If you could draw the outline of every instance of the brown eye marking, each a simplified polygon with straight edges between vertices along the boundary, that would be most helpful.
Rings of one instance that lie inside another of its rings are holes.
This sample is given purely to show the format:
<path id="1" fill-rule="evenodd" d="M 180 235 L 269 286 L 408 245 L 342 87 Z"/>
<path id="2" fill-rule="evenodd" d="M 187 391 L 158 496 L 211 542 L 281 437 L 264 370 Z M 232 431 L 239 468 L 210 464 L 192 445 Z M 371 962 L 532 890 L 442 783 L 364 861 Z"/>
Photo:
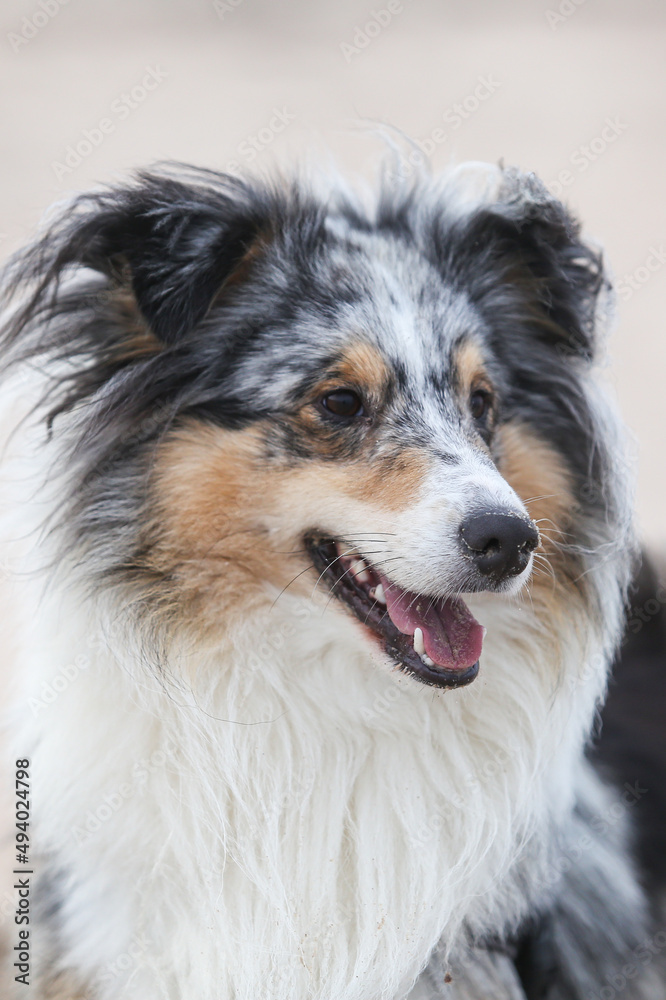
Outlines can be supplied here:
<path id="1" fill-rule="evenodd" d="M 362 398 L 358 392 L 352 389 L 342 388 L 327 393 L 319 399 L 321 405 L 328 415 L 340 421 L 349 421 L 366 414 Z"/>

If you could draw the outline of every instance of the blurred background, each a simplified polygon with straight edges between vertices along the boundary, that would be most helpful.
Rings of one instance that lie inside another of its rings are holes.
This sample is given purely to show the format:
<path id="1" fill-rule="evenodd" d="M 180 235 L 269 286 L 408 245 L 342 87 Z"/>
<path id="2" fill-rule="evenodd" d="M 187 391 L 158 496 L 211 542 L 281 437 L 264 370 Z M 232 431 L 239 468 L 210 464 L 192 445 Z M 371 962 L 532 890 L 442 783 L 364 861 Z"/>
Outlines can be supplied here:
<path id="1" fill-rule="evenodd" d="M 666 282 L 665 114 L 666 110 L 666 3 L 655 0 L 228 0 L 4 0 L 0 14 L 0 164 L 0 259 L 27 240 L 47 207 L 71 192 L 116 179 L 135 167 L 168 158 L 220 169 L 269 171 L 273 165 L 330 157 L 348 172 L 371 179 L 384 149 L 371 128 L 380 122 L 410 136 L 434 170 L 465 159 L 502 161 L 535 171 L 582 218 L 586 232 L 604 245 L 618 284 L 618 323 L 611 340 L 609 373 L 633 436 L 632 458 L 638 469 L 637 507 L 641 536 L 655 555 L 666 556 L 664 420 L 666 389 L 666 338 L 663 331 Z M 0 884 L 0 927 L 8 921 L 14 905 L 3 874 Z"/>
<path id="2" fill-rule="evenodd" d="M 604 245 L 618 284 L 619 321 L 611 342 L 611 377 L 635 441 L 632 451 L 638 467 L 638 511 L 640 531 L 652 550 L 666 555 L 666 520 L 663 516 L 663 396 L 666 391 L 666 338 L 662 329 L 666 294 L 666 199 L 664 189 L 666 98 L 666 4 L 653 0 L 282 0 L 4 0 L 0 17 L 1 130 L 0 259 L 28 238 L 47 207 L 68 193 L 117 178 L 137 166 L 169 157 L 220 169 L 269 171 L 272 165 L 333 156 L 342 169 L 371 178 L 384 149 L 371 128 L 376 122 L 390 125 L 412 137 L 434 170 L 464 159 L 503 161 L 538 173 L 580 216 L 588 233 Z"/>

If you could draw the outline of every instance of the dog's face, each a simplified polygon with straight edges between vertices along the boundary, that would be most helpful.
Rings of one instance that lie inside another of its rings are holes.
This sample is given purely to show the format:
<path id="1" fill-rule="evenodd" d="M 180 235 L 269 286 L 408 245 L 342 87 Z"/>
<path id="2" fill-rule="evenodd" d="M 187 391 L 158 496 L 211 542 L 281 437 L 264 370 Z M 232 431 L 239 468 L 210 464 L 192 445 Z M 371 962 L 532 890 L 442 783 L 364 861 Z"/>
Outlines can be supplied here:
<path id="1" fill-rule="evenodd" d="M 330 209 L 296 192 L 274 195 L 239 186 L 191 188 L 154 178 L 97 204 L 69 233 L 68 256 L 104 274 L 104 281 L 74 290 L 64 314 L 81 313 L 79 353 L 93 356 L 65 406 L 84 400 L 90 405 L 89 454 L 74 504 L 79 533 L 98 536 L 103 523 L 117 565 L 103 567 L 148 582 L 147 597 L 176 617 L 228 623 L 237 608 L 288 588 L 307 596 L 317 586 L 330 588 L 333 608 L 360 621 L 359 641 L 379 644 L 391 660 L 426 683 L 457 687 L 475 678 L 484 634 L 460 595 L 482 591 L 515 595 L 529 578 L 535 558 L 547 558 L 546 573 L 572 579 L 571 561 L 561 557 L 562 532 L 575 542 L 571 514 L 584 503 L 596 456 L 580 373 L 590 353 L 591 312 L 599 282 L 598 260 L 583 246 L 569 217 L 532 182 L 511 176 L 496 204 L 460 212 L 454 188 L 438 203 L 428 191 L 420 205 L 417 192 L 370 217 L 342 201 Z"/>
<path id="2" fill-rule="evenodd" d="M 523 504 L 499 471 L 494 453 L 501 403 L 501 370 L 488 345 L 485 323 L 464 292 L 453 289 L 415 249 L 389 234 L 364 236 L 352 231 L 323 245 L 286 322 L 269 321 L 235 351 L 231 380 L 247 429 L 227 429 L 217 423 L 215 398 L 162 448 L 156 492 L 161 525 L 169 524 L 169 560 L 235 556 L 234 587 L 245 591 L 268 577 L 275 587 L 311 591 L 318 578 L 400 665 L 430 683 L 463 684 L 475 677 L 483 634 L 459 595 L 478 590 L 514 592 L 528 576 L 539 535 Z M 285 306 L 303 278 L 264 247 L 238 296 L 251 305 L 264 276 L 279 274 L 285 278 Z M 299 575 L 304 559 L 312 561 L 313 573 Z M 229 585 L 228 566 L 220 566 L 226 579 L 219 584 L 225 591 Z M 184 523 L 193 525 L 192 537 L 184 538 Z"/>

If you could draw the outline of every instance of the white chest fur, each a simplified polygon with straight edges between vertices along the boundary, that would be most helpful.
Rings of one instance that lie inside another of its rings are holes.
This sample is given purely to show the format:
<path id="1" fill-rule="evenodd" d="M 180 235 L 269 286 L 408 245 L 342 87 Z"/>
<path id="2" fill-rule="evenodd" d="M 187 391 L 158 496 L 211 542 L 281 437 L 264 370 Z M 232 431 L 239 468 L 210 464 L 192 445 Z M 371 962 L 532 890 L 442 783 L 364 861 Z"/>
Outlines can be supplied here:
<path id="1" fill-rule="evenodd" d="M 556 648 L 525 607 L 479 597 L 477 614 L 489 629 L 480 676 L 470 688 L 443 694 L 359 655 L 357 626 L 334 609 L 323 614 L 291 601 L 237 624 L 232 634 L 216 648 L 189 650 L 178 661 L 193 683 L 157 676 L 141 662 L 141 654 L 115 640 L 112 654 L 96 623 L 66 602 L 40 614 L 39 636 L 34 633 L 17 751 L 33 756 L 36 835 L 65 878 L 64 943 L 69 961 L 98 984 L 101 997 L 334 997 L 400 996 L 406 992 L 441 935 L 454 946 L 463 923 L 479 931 L 516 918 L 527 902 L 507 876 L 524 846 L 569 807 L 573 772 L 604 672 L 580 666 L 603 660 L 591 646 L 583 651 L 574 627 Z"/>

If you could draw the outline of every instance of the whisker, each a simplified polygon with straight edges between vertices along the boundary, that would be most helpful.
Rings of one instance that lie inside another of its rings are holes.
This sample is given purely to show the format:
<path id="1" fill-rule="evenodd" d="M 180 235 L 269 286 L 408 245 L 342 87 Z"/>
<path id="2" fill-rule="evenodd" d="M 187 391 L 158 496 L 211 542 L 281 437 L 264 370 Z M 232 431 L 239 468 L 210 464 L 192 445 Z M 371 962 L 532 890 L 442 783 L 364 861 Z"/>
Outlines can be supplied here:
<path id="1" fill-rule="evenodd" d="M 270 611 L 272 612 L 278 601 L 292 584 L 296 582 L 299 578 L 310 570 L 316 568 L 313 563 L 309 563 L 306 567 L 293 577 L 285 587 L 283 587 L 271 605 Z"/>
<path id="2" fill-rule="evenodd" d="M 521 500 L 526 504 L 536 502 L 542 500 L 554 498 L 566 495 L 563 493 L 555 493 L 557 494 L 543 495 Z"/>
<path id="3" fill-rule="evenodd" d="M 564 530 L 558 527 L 557 525 L 551 518 L 542 518 L 536 519 L 534 523 L 538 525 L 545 524 L 550 524 L 552 527 L 548 530 L 553 530 L 557 531 L 562 534 L 567 534 Z"/>
<path id="4" fill-rule="evenodd" d="M 542 531 L 541 535 L 543 540 L 559 550 L 563 550 L 567 547 L 567 543 L 563 539 L 554 537 Z M 545 551 L 544 546 L 540 545 L 538 550 Z"/>
<path id="5" fill-rule="evenodd" d="M 385 532 L 373 530 L 372 532 L 345 532 L 345 538 L 351 538 L 368 534 L 374 534 L 388 536 L 392 537 L 396 537 L 396 533 L 390 532 Z"/>
<path id="6" fill-rule="evenodd" d="M 334 564 L 344 557 L 350 554 L 355 554 L 356 550 L 352 549 L 349 549 L 342 553 L 338 553 L 335 558 L 329 561 L 320 574 L 316 582 L 311 595 L 313 596 L 322 579 L 328 570 L 332 568 Z M 337 585 L 351 569 L 350 568 L 337 580 L 333 587 Z"/>
<path id="7" fill-rule="evenodd" d="M 380 567 L 378 563 L 374 564 L 379 568 L 380 568 L 386 565 L 395 561 L 404 560 L 405 557 L 401 555 L 394 555 L 396 556 L 391 556 L 382 560 Z"/>
<path id="8" fill-rule="evenodd" d="M 323 608 L 322 614 L 327 610 L 332 600 L 337 596 L 334 591 L 335 589 L 344 578 L 346 576 L 351 572 L 351 566 L 332 584 L 330 589 L 329 598 L 324 609 Z"/>
<path id="9" fill-rule="evenodd" d="M 546 569 L 551 578 L 554 585 L 557 583 L 557 577 L 554 569 L 548 557 L 543 553 L 538 553 L 534 552 L 535 562 L 535 567 L 538 562 L 539 567 Z"/>
<path id="10" fill-rule="evenodd" d="M 288 556 L 292 556 L 303 555 L 307 550 L 303 547 L 295 549 L 287 550 L 273 550 L 276 554 Z M 364 544 L 372 544 L 383 545 L 383 539 L 367 539 Z M 381 554 L 381 548 L 380 550 L 370 551 L 367 553 L 368 555 Z M 359 552 L 358 554 L 363 557 L 364 553 Z M 348 550 L 351 552 L 357 551 L 355 550 Z"/>

